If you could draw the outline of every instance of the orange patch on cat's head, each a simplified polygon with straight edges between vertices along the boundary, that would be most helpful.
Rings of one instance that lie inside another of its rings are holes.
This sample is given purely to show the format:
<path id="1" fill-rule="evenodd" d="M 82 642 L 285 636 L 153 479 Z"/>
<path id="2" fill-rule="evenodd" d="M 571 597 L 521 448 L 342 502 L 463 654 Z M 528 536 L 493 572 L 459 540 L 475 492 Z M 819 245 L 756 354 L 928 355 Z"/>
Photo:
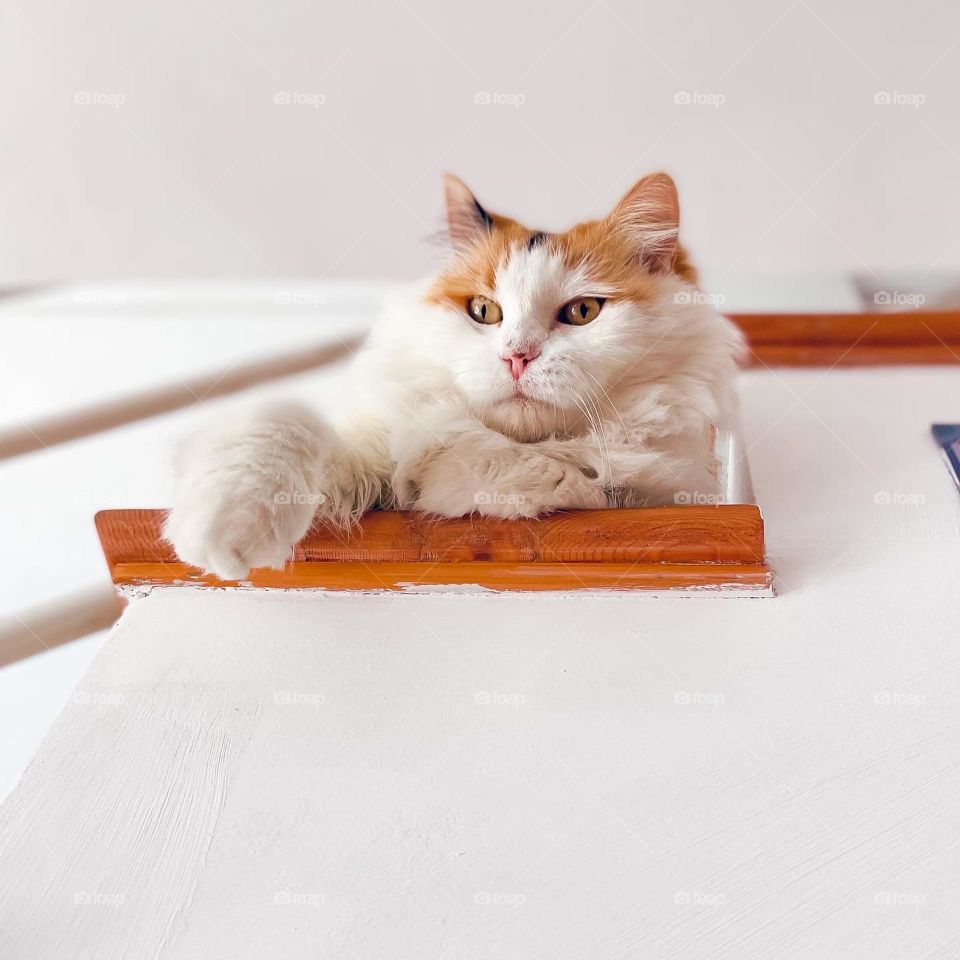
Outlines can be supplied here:
<path id="1" fill-rule="evenodd" d="M 490 223 L 482 231 L 478 231 L 472 240 L 458 249 L 456 257 L 450 262 L 427 292 L 427 302 L 464 306 L 475 295 L 494 296 L 496 272 L 508 259 L 513 250 L 525 247 L 537 233 L 506 217 L 485 212 Z"/>
<path id="2" fill-rule="evenodd" d="M 456 254 L 425 295 L 428 302 L 462 307 L 476 294 L 493 297 L 497 272 L 515 251 L 542 244 L 558 252 L 571 270 L 584 270 L 605 290 L 618 297 L 635 300 L 649 299 L 655 294 L 658 274 L 670 271 L 689 283 L 696 283 L 696 273 L 686 253 L 675 240 L 678 215 L 674 183 L 666 174 L 654 174 L 638 182 L 607 217 L 579 224 L 564 232 L 549 234 L 529 228 L 508 217 L 485 211 L 462 182 L 449 175 L 445 180 L 450 235 Z"/>

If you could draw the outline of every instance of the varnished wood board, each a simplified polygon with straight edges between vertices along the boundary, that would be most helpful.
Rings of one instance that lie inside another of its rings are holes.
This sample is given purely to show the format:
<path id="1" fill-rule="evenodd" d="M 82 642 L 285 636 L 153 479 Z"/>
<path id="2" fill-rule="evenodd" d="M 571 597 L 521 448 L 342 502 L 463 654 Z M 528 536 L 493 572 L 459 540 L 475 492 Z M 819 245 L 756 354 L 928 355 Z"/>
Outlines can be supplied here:
<path id="1" fill-rule="evenodd" d="M 431 587 L 471 588 L 493 591 L 665 590 L 726 589 L 764 592 L 772 588 L 772 575 L 766 564 L 706 563 L 563 563 L 541 562 L 516 563 L 479 561 L 469 562 L 418 562 L 292 561 L 283 570 L 261 569 L 251 571 L 248 581 L 222 581 L 182 563 L 118 563 L 112 570 L 113 579 L 118 586 L 187 585 L 222 587 L 244 586 L 287 589 L 312 588 L 335 590 L 418 592 Z"/>
<path id="2" fill-rule="evenodd" d="M 733 314 L 729 317 L 742 329 L 748 344 L 748 362 L 753 365 L 784 366 L 842 366 L 908 364 L 960 364 L 960 311 L 933 311 L 913 310 L 893 313 L 767 314 Z"/>
<path id="3" fill-rule="evenodd" d="M 282 570 L 255 569 L 243 584 L 259 587 L 405 591 L 425 586 L 471 586 L 491 590 L 675 589 L 720 588 L 769 589 L 772 577 L 765 563 L 762 516 L 755 505 L 720 505 L 621 510 L 573 511 L 525 522 L 476 517 L 442 521 L 407 512 L 372 512 L 349 532 L 316 525 L 295 549 L 293 560 Z M 122 586 L 189 584 L 213 586 L 231 585 L 180 562 L 161 536 L 163 510 L 117 510 L 97 513 L 96 524 L 113 581 Z"/>

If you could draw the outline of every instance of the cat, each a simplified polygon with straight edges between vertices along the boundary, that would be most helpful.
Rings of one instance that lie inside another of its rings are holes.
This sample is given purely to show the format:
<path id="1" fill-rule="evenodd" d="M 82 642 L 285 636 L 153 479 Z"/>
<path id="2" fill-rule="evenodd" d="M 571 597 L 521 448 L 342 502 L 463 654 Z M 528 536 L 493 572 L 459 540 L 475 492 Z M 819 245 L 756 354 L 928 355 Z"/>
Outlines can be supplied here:
<path id="1" fill-rule="evenodd" d="M 608 216 L 556 234 L 533 230 L 484 208 L 460 179 L 444 178 L 450 256 L 436 277 L 390 297 L 354 365 L 359 400 L 351 416 L 334 427 L 305 406 L 279 402 L 211 424 L 183 444 L 177 456 L 178 483 L 163 532 L 182 560 L 226 579 L 241 579 L 254 567 L 282 567 L 314 519 L 347 526 L 371 508 L 411 509 L 442 517 L 482 514 L 508 518 L 537 517 L 558 509 L 669 504 L 718 492 L 711 428 L 730 424 L 734 414 L 732 383 L 742 345 L 739 332 L 697 290 L 695 272 L 678 240 L 679 206 L 675 183 L 660 172 L 637 181 Z"/>

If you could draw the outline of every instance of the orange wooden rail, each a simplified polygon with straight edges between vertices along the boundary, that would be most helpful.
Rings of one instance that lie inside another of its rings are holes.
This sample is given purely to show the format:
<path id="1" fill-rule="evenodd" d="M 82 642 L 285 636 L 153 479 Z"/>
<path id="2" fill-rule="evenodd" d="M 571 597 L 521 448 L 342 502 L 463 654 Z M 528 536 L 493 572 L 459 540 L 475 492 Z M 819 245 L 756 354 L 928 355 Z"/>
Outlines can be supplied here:
<path id="1" fill-rule="evenodd" d="M 895 313 L 813 314 L 733 314 L 729 317 L 744 331 L 749 347 L 749 358 L 752 365 L 787 366 L 878 365 L 893 364 L 960 364 L 960 311 L 915 311 Z"/>
<path id="2" fill-rule="evenodd" d="M 769 590 L 772 578 L 764 556 L 763 520 L 753 504 L 566 512 L 535 521 L 511 521 L 474 517 L 452 520 L 437 520 L 406 512 L 372 512 L 348 532 L 316 525 L 295 549 L 292 561 L 282 570 L 254 570 L 246 584 L 265 587 L 320 587 L 330 589 L 397 590 L 433 585 L 476 585 L 492 590 L 665 589 L 707 587 Z M 221 581 L 180 562 L 160 534 L 163 510 L 116 510 L 97 513 L 96 524 L 111 575 L 116 585 L 175 584 L 224 585 Z"/>

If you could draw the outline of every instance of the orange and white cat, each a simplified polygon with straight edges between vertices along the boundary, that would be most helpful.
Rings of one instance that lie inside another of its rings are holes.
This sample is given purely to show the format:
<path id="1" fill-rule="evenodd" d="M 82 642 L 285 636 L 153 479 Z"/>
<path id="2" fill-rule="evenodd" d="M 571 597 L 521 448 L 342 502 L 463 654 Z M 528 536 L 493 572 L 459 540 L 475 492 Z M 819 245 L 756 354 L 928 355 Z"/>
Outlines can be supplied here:
<path id="1" fill-rule="evenodd" d="M 678 492 L 715 495 L 717 483 L 709 428 L 732 420 L 732 382 L 741 341 L 737 330 L 696 292 L 694 273 L 678 243 L 679 208 L 675 184 L 665 173 L 639 180 L 607 217 L 556 234 L 533 230 L 484 209 L 463 183 L 451 176 L 445 182 L 451 257 L 437 277 L 390 299 L 355 364 L 358 404 L 351 418 L 334 426 L 300 405 L 277 404 L 212 425 L 187 441 L 178 453 L 178 490 L 164 530 L 181 559 L 225 578 L 242 579 L 253 566 L 282 566 L 316 515 L 334 524 L 348 524 L 372 507 L 411 509 L 448 517 L 477 513 L 505 517 L 535 517 L 557 509 L 673 503 Z"/>

